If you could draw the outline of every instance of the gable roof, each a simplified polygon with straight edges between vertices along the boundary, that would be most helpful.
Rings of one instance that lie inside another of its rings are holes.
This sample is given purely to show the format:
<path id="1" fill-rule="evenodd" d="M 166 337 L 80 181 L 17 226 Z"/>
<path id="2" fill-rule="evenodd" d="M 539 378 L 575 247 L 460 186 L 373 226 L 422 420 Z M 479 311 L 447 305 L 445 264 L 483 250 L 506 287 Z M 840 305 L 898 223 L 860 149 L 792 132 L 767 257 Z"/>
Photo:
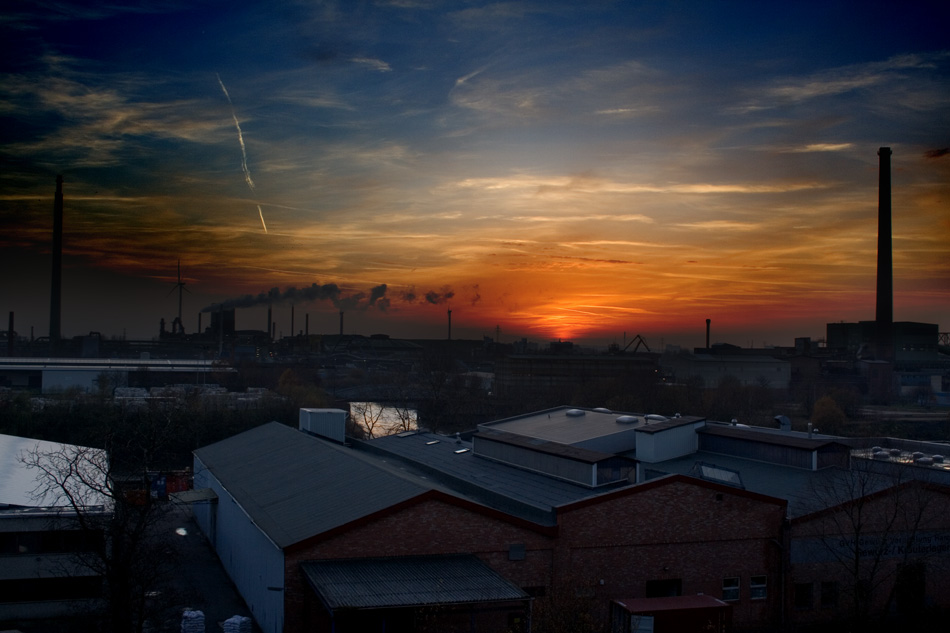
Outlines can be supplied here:
<path id="1" fill-rule="evenodd" d="M 324 441 L 277 422 L 272 422 L 194 451 L 197 472 L 202 466 L 210 472 L 267 536 L 282 549 L 306 539 L 419 496 L 434 488 L 421 480 L 345 447 Z"/>

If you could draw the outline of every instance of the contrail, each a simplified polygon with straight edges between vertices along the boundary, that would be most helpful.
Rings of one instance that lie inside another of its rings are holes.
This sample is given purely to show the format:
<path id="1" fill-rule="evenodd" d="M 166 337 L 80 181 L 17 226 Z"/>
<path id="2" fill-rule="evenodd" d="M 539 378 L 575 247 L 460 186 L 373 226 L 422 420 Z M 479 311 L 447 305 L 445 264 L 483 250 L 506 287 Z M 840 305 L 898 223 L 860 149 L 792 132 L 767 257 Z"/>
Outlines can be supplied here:
<path id="1" fill-rule="evenodd" d="M 247 165 L 246 149 L 241 128 L 237 118 L 228 92 L 219 75 L 216 73 L 217 80 L 231 108 L 232 117 L 238 134 L 238 138 L 242 153 L 242 167 L 246 181 L 250 189 L 254 190 L 254 184 Z"/>
<path id="2" fill-rule="evenodd" d="M 264 231 L 267 233 L 267 229 L 266 224 L 263 217 L 262 210 L 260 205 L 257 205 L 257 206 Z"/>

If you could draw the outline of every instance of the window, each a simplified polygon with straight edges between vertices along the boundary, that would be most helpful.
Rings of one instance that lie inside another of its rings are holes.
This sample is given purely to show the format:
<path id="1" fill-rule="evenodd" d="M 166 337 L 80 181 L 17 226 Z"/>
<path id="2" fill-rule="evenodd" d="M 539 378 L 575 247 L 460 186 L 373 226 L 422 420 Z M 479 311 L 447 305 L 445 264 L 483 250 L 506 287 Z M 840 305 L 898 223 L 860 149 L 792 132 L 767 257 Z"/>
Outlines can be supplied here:
<path id="1" fill-rule="evenodd" d="M 838 589 L 837 582 L 833 581 L 826 581 L 821 583 L 820 605 L 823 607 L 833 607 L 837 606 L 838 598 Z"/>
<path id="2" fill-rule="evenodd" d="M 740 577 L 729 577 L 723 579 L 722 588 L 723 595 L 722 599 L 725 601 L 737 601 L 740 597 Z"/>
<path id="3" fill-rule="evenodd" d="M 794 587 L 794 607 L 801 610 L 810 609 L 813 607 L 813 583 L 796 583 Z"/>
<path id="4" fill-rule="evenodd" d="M 673 579 L 660 579 L 648 580 L 646 583 L 646 592 L 645 597 L 649 598 L 660 597 L 672 597 L 682 595 L 682 582 L 678 577 Z"/>
<path id="5" fill-rule="evenodd" d="M 767 576 L 763 575 L 752 576 L 750 580 L 750 598 L 754 600 L 761 600 L 767 598 Z"/>

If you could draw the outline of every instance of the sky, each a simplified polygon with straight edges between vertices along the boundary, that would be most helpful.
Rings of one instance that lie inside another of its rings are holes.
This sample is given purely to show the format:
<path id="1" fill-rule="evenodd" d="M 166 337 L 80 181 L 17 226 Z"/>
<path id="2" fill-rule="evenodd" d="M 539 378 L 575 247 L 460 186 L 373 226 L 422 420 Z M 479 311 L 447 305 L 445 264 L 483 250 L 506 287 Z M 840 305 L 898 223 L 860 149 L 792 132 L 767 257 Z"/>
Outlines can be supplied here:
<path id="1" fill-rule="evenodd" d="M 85 1 L 3 2 L 0 30 L 0 314 L 14 313 L 15 330 L 26 336 L 48 335 L 55 175 L 64 176 L 62 334 L 151 339 L 178 316 L 180 268 L 183 326 L 191 334 L 218 303 L 235 309 L 238 329 L 265 329 L 269 303 L 277 335 L 338 333 L 342 310 L 346 333 L 443 339 L 451 310 L 452 337 L 623 344 L 639 334 L 655 349 L 665 344 L 703 345 L 708 318 L 713 340 L 745 346 L 791 345 L 796 336 L 824 337 L 827 322 L 874 320 L 880 147 L 891 147 L 895 320 L 950 324 L 950 4 L 943 2 L 715 2 L 394 0 L 227 2 L 193 0 L 115 1 L 94 9 Z"/>

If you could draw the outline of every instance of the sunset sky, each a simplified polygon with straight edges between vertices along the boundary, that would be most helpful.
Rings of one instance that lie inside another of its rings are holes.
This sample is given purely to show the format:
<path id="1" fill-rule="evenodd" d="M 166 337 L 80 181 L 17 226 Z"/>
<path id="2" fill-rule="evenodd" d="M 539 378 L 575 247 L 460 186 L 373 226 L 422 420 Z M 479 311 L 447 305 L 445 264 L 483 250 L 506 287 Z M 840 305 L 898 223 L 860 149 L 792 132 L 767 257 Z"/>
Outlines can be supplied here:
<path id="1" fill-rule="evenodd" d="M 879 147 L 892 147 L 895 320 L 950 324 L 950 2 L 634 2 L 412 0 L 228 2 L 188 0 L 118 1 L 96 10 L 83 1 L 5 2 L 0 20 L 0 316 L 13 312 L 19 334 L 48 335 L 52 213 L 56 174 L 65 177 L 62 333 L 151 338 L 178 314 L 177 266 L 181 261 L 185 331 L 196 331 L 200 311 L 220 301 L 237 307 L 237 328 L 264 329 L 266 294 L 271 294 L 278 334 L 301 330 L 308 313 L 310 334 L 337 333 L 342 309 L 347 333 L 442 338 L 451 308 L 453 337 L 621 342 L 641 333 L 655 349 L 663 343 L 703 344 L 706 318 L 712 319 L 713 340 L 743 345 L 791 345 L 795 336 L 824 337 L 826 322 L 874 319 Z"/>

